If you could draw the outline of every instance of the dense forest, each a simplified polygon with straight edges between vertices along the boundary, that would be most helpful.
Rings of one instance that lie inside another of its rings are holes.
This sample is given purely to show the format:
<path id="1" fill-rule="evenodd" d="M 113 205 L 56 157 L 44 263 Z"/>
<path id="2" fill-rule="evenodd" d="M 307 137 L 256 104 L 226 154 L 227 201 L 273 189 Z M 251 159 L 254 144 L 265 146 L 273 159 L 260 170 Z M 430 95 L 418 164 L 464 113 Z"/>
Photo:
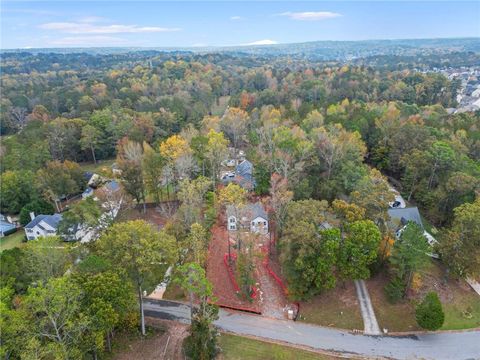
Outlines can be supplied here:
<path id="1" fill-rule="evenodd" d="M 29 222 L 29 212 L 53 213 L 58 201 L 80 194 L 87 184 L 80 164 L 115 159 L 118 178 L 133 204 L 160 203 L 166 193 L 173 192 L 181 206 L 162 231 L 154 231 L 144 221 L 116 222 L 93 245 L 65 250 L 56 249 L 47 254 L 44 247 L 59 240 L 47 239 L 2 253 L 2 304 L 7 341 L 2 340 L 2 352 L 16 358 L 28 353 L 47 359 L 50 354 L 71 358 L 96 357 L 109 347 L 116 328 L 131 328 L 136 323 L 135 294 L 155 285 L 154 275 L 163 274 L 168 266 L 183 263 L 179 273 L 197 274 L 203 284 L 209 230 L 222 206 L 245 202 L 246 194 L 230 186 L 216 190 L 223 160 L 228 158 L 229 149 L 242 150 L 253 164 L 256 196 L 267 198 L 279 241 L 279 260 L 293 298 L 306 299 L 347 280 L 368 278 L 372 272 L 388 269 L 393 285 L 400 280 L 402 289 L 409 286 L 415 269 L 403 266 L 409 249 L 400 245 L 423 239 L 420 229 L 409 225 L 401 236 L 404 241 L 392 246 L 394 235 L 388 227 L 388 204 L 395 199 L 390 187 L 394 186 L 410 204 L 418 206 L 428 225 L 439 238 L 436 250 L 456 278 L 479 273 L 480 112 L 454 112 L 462 83 L 430 69 L 440 66 L 479 66 L 480 60 L 475 43 L 467 41 L 464 49 L 436 52 L 424 46 L 419 51 L 365 52 L 361 58 L 342 60 L 340 56 L 330 59 L 282 54 L 280 46 L 269 51 L 165 52 L 157 50 L 103 53 L 85 52 L 59 53 L 4 52 L 1 64 L 1 213 L 20 216 L 22 226 Z M 40 330 L 48 327 L 49 301 L 62 309 L 69 303 L 75 305 L 62 314 L 70 339 L 46 339 L 37 334 L 22 341 L 17 332 L 27 332 L 29 322 L 35 322 Z M 100 212 L 93 203 L 86 200 L 63 214 L 69 226 L 99 217 Z M 208 313 L 206 300 L 211 294 L 210 286 L 202 286 L 198 314 Z M 198 326 L 209 328 L 216 314 L 198 316 Z M 140 252 L 136 264 L 125 255 L 131 247 Z M 319 231 L 319 224 L 329 220 L 335 228 Z M 163 265 L 147 274 L 146 263 Z M 66 269 L 72 269 L 72 282 L 64 276 Z M 197 340 L 192 329 L 192 348 Z M 192 293 L 186 280 L 181 284 Z"/>
<path id="2" fill-rule="evenodd" d="M 279 58 L 273 66 L 264 59 L 253 57 L 247 62 L 230 55 L 219 54 L 205 55 L 169 53 L 159 55 L 136 53 L 123 55 L 53 54 L 21 54 L 7 54 L 2 63 L 2 172 L 36 172 L 52 160 L 81 162 L 115 157 L 117 142 L 126 137 L 140 143 L 158 144 L 169 136 L 190 129 L 197 129 L 198 144 L 202 142 L 207 124 L 219 122 L 213 128 L 225 130 L 230 127 L 228 115 L 237 110 L 238 128 L 225 134 L 252 149 L 259 149 L 253 158 L 260 168 L 269 170 L 262 176 L 266 179 L 279 168 L 268 152 L 279 152 L 293 164 L 284 171 L 297 198 L 334 198 L 351 192 L 370 164 L 401 183 L 402 192 L 422 206 L 436 225 L 449 223 L 452 209 L 465 201 L 472 201 L 479 174 L 478 162 L 480 155 L 478 114 L 468 113 L 449 115 L 445 109 L 455 106 L 459 82 L 450 81 L 439 73 L 421 73 L 410 70 L 392 71 L 369 66 L 291 63 Z M 331 152 L 341 137 L 352 137 L 350 148 Z M 8 210 L 16 212 L 25 204 L 13 205 L 11 201 L 5 201 Z M 195 156 L 197 161 L 203 156 L 199 148 Z M 23 180 L 33 177 L 22 175 Z"/>

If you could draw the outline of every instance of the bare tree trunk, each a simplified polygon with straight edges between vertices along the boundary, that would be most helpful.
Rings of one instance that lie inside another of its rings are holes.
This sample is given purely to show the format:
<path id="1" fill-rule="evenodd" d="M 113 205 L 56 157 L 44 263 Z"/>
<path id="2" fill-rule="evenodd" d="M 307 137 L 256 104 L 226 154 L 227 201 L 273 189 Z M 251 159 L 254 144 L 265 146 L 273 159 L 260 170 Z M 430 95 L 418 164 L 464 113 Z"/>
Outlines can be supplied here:
<path id="1" fill-rule="evenodd" d="M 142 335 L 146 335 L 145 326 L 144 310 L 143 303 L 143 299 L 141 286 L 138 286 L 138 292 L 140 307 L 141 326 L 141 331 Z"/>
<path id="2" fill-rule="evenodd" d="M 97 163 L 95 153 L 94 147 L 92 146 L 91 145 L 92 158 L 93 156 L 94 164 L 95 164 Z"/>
<path id="3" fill-rule="evenodd" d="M 110 331 L 108 332 L 107 333 L 107 347 L 109 352 L 113 351 L 112 350 L 111 343 L 111 335 Z"/>

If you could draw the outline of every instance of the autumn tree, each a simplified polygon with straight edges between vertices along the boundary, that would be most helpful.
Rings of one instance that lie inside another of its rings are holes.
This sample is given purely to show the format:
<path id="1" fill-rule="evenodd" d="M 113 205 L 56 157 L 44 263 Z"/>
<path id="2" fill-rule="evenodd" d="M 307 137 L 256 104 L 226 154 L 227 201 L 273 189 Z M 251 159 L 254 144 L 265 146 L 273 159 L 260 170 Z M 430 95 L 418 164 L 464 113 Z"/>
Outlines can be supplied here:
<path id="1" fill-rule="evenodd" d="M 190 228 L 190 231 L 186 239 L 186 244 L 187 246 L 189 259 L 196 264 L 203 266 L 205 262 L 208 248 L 209 235 L 205 228 L 201 224 L 197 223 L 193 223 Z"/>
<path id="2" fill-rule="evenodd" d="M 67 359 L 80 358 L 83 353 L 83 339 L 91 325 L 92 319 L 85 314 L 81 306 L 82 293 L 80 288 L 67 277 L 51 278 L 47 283 L 34 287 L 30 287 L 28 292 L 21 305 L 26 312 L 29 323 L 29 333 L 33 334 L 32 339 L 38 339 L 33 349 L 24 349 L 25 355 L 32 352 L 38 354 L 42 357 L 47 357 Z"/>
<path id="3" fill-rule="evenodd" d="M 141 325 L 142 334 L 145 335 L 145 324 L 143 306 L 143 290 L 147 287 L 154 286 L 162 281 L 161 277 L 169 266 L 173 265 L 177 258 L 177 253 L 176 242 L 174 238 L 163 231 L 159 232 L 153 229 L 151 225 L 141 220 L 136 220 L 127 222 L 115 224 L 95 243 L 95 247 L 99 254 L 103 256 L 107 259 L 116 267 L 120 270 L 126 271 L 137 290 L 140 309 Z"/>
<path id="4" fill-rule="evenodd" d="M 191 226 L 194 222 L 201 223 L 202 219 L 201 217 L 205 196 L 212 184 L 210 180 L 201 176 L 194 180 L 189 180 L 187 179 L 180 182 L 179 189 L 177 196 L 181 203 L 179 210 L 179 216 L 182 216 L 186 227 Z"/>
<path id="5" fill-rule="evenodd" d="M 233 147 L 235 152 L 235 156 L 237 156 L 237 152 L 239 141 L 241 141 L 246 132 L 249 120 L 249 116 L 247 112 L 241 109 L 233 107 L 231 107 L 226 110 L 224 114 L 220 120 L 220 126 L 223 132 L 231 139 Z"/>
<path id="6" fill-rule="evenodd" d="M 81 135 L 80 143 L 82 150 L 90 150 L 91 152 L 94 163 L 98 162 L 97 161 L 95 153 L 96 148 L 99 144 L 101 138 L 101 134 L 98 129 L 91 125 L 87 124 L 82 128 Z"/>
<path id="7" fill-rule="evenodd" d="M 69 250 L 62 242 L 58 236 L 50 236 L 46 237 L 40 237 L 33 241 L 29 241 L 25 247 L 23 252 L 25 257 L 23 261 L 25 267 L 24 270 L 27 275 L 37 282 L 45 282 L 54 277 L 59 277 L 65 273 L 71 260 Z"/>
<path id="8" fill-rule="evenodd" d="M 76 194 L 82 191 L 86 184 L 86 181 L 83 175 L 83 172 L 78 164 L 67 160 L 66 162 L 52 161 L 47 163 L 45 168 L 38 170 L 36 179 L 38 186 L 41 190 L 46 198 L 56 203 L 57 211 L 61 210 L 59 202 L 61 198 Z"/>
<path id="9" fill-rule="evenodd" d="M 171 179 L 175 186 L 180 178 L 189 178 L 194 166 L 193 161 L 192 151 L 187 141 L 179 135 L 173 135 L 160 144 L 160 154 L 166 159 L 168 167 L 170 168 L 172 175 L 170 179 L 167 175 L 167 184 L 169 184 Z"/>
<path id="10" fill-rule="evenodd" d="M 220 175 L 220 169 L 222 161 L 228 157 L 228 140 L 224 138 L 223 132 L 217 132 L 212 129 L 208 133 L 207 137 L 208 141 L 205 149 L 206 153 L 206 157 L 210 165 L 213 183 L 216 184 L 218 179 Z"/>
<path id="11" fill-rule="evenodd" d="M 286 179 L 275 173 L 271 175 L 270 185 L 271 183 L 270 192 L 271 197 L 270 201 L 273 211 L 273 216 L 275 220 L 275 227 L 277 234 L 280 238 L 282 235 L 284 223 L 286 219 L 288 203 L 293 199 L 293 192 L 288 189 L 288 183 Z"/>
<path id="12" fill-rule="evenodd" d="M 389 204 L 395 200 L 394 192 L 391 190 L 386 178 L 376 169 L 371 169 L 368 175 L 362 178 L 355 188 L 351 195 L 353 203 L 365 209 L 366 211 L 365 216 L 379 226 L 382 232 L 386 231 L 389 218 L 388 212 Z"/>
<path id="13" fill-rule="evenodd" d="M 442 238 L 438 248 L 443 260 L 455 276 L 460 277 L 477 276 L 480 272 L 480 196 L 472 203 L 466 203 L 454 209 L 454 219 L 451 227 Z"/>
<path id="14" fill-rule="evenodd" d="M 166 160 L 160 153 L 155 151 L 150 145 L 144 142 L 143 147 L 142 169 L 144 176 L 144 180 L 146 188 L 150 194 L 152 194 L 154 198 L 156 203 L 160 203 L 162 196 L 162 189 L 164 185 L 164 169 L 166 165 Z"/>
<path id="15" fill-rule="evenodd" d="M 124 138 L 118 145 L 117 163 L 121 172 L 120 176 L 126 192 L 136 200 L 138 205 L 139 204 L 143 203 L 143 209 L 146 213 L 146 190 L 142 165 L 143 155 L 143 150 L 142 145 Z"/>

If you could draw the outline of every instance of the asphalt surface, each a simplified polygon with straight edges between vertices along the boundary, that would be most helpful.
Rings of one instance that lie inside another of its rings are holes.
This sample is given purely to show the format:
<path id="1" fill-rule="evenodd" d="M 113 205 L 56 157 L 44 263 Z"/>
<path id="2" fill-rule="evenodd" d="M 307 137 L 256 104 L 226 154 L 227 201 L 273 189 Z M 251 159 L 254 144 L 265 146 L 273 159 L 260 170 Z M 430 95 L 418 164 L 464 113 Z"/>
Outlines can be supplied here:
<path id="1" fill-rule="evenodd" d="M 306 346 L 316 349 L 375 358 L 455 360 L 475 360 L 480 359 L 480 331 L 437 333 L 400 337 L 394 336 L 381 336 L 355 335 L 345 331 L 321 327 L 297 322 L 267 318 L 257 315 L 235 312 L 231 312 L 220 309 L 219 319 L 215 323 L 220 329 L 242 335 L 248 335 L 295 344 Z M 179 321 L 188 324 L 190 311 L 188 306 L 172 302 L 164 301 L 145 300 L 144 303 L 146 316 Z"/>
<path id="2" fill-rule="evenodd" d="M 379 327 L 373 308 L 367 288 L 363 280 L 355 280 L 354 282 L 357 294 L 358 299 L 360 303 L 360 307 L 363 320 L 364 324 L 364 334 L 371 335 L 380 335 L 380 331 Z"/>

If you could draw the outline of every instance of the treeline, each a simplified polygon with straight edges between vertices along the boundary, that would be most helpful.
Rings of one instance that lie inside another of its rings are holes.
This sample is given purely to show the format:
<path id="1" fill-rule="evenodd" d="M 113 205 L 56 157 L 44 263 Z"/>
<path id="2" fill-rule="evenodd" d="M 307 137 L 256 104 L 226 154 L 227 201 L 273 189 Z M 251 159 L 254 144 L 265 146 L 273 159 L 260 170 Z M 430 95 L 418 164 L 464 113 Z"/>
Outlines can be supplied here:
<path id="1" fill-rule="evenodd" d="M 10 64 L 20 67 L 17 72 L 4 71 L 2 75 L 2 134 L 19 132 L 32 120 L 50 121 L 57 118 L 82 119 L 88 123 L 95 111 L 108 110 L 116 114 L 129 113 L 131 117 L 136 117 L 136 113 L 150 113 L 156 125 L 177 132 L 186 123 L 198 124 L 204 116 L 212 113 L 217 115 L 228 105 L 241 106 L 247 111 L 267 105 L 284 106 L 300 119 L 312 110 L 328 106 L 345 99 L 372 102 L 397 100 L 411 104 L 426 105 L 441 104 L 446 107 L 454 106 L 458 84 L 450 82 L 440 74 L 421 74 L 408 71 L 394 72 L 363 66 L 343 66 L 332 64 L 311 63 L 304 61 L 290 63 L 285 58 L 271 64 L 265 58 L 238 58 L 220 54 L 207 55 L 165 54 L 150 57 L 139 55 L 119 55 L 105 56 L 104 64 L 71 69 L 63 63 L 73 64 L 80 63 L 82 56 L 103 57 L 83 54 L 45 54 L 37 57 L 9 56 L 2 61 L 4 67 Z M 176 127 L 163 122 L 158 113 L 172 114 Z M 50 55 L 49 68 L 37 67 L 36 62 L 46 62 Z M 66 58 L 59 63 L 59 57 Z"/>

